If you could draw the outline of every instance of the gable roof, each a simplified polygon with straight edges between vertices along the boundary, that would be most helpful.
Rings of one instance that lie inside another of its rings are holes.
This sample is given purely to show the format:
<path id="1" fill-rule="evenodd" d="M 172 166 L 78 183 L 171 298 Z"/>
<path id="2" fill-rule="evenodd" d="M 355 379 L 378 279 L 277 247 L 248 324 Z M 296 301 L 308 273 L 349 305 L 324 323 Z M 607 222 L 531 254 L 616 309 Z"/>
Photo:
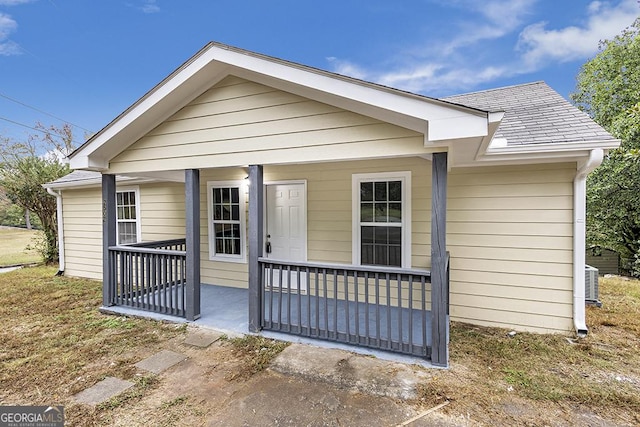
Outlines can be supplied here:
<path id="1" fill-rule="evenodd" d="M 544 83 L 539 82 L 436 99 L 360 80 L 222 44 L 211 42 L 70 155 L 70 164 L 73 169 L 108 171 L 110 161 L 169 117 L 226 77 L 232 75 L 414 131 L 424 136 L 425 154 L 446 150 L 450 151 L 450 166 L 474 165 L 479 161 L 537 161 L 549 157 L 572 160 L 586 156 L 593 148 L 608 149 L 617 147 L 619 142 Z"/>
<path id="2" fill-rule="evenodd" d="M 425 145 L 458 139 L 483 137 L 488 134 L 489 124 L 501 118 L 479 109 L 419 95 L 375 84 L 217 43 L 212 41 L 69 156 L 72 168 L 106 170 L 110 160 L 167 118 L 228 75 L 232 75 L 399 126 L 425 135 Z"/>
<path id="3" fill-rule="evenodd" d="M 504 111 L 505 115 L 494 137 L 495 139 L 504 138 L 508 146 L 539 144 L 599 142 L 610 142 L 614 143 L 618 141 L 586 114 L 571 104 L 542 81 L 464 94 L 442 98 L 445 100 L 489 111 Z"/>

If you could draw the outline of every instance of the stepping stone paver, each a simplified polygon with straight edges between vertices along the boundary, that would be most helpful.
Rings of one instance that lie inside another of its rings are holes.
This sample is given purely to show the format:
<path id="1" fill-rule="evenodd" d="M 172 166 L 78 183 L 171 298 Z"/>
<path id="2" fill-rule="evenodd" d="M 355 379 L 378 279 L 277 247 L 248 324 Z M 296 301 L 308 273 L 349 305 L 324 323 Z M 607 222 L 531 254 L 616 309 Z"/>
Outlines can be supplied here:
<path id="1" fill-rule="evenodd" d="M 220 332 L 214 331 L 209 331 L 205 332 L 201 331 L 193 332 L 188 334 L 184 341 L 184 344 L 196 347 L 203 348 L 207 348 L 213 343 L 221 338 L 224 334 Z"/>
<path id="2" fill-rule="evenodd" d="M 118 395 L 134 385 L 133 383 L 113 377 L 106 377 L 105 379 L 97 383 L 93 386 L 75 395 L 74 398 L 77 402 L 94 406 L 102 403 Z"/>
<path id="3" fill-rule="evenodd" d="M 163 350 L 135 364 L 136 367 L 153 373 L 158 374 L 178 363 L 186 359 L 187 357 L 179 353 L 168 350 Z"/>

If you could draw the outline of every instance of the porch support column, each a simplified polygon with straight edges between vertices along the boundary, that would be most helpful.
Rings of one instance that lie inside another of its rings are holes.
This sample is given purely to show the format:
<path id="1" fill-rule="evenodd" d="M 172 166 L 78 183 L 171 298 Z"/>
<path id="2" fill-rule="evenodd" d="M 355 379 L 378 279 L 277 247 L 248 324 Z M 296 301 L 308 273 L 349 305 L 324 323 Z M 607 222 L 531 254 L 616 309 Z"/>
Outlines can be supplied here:
<path id="1" fill-rule="evenodd" d="M 186 244 L 186 285 L 185 300 L 186 320 L 193 321 L 200 317 L 200 284 L 201 286 L 200 268 L 200 171 L 196 169 L 185 170 L 185 200 L 186 232 L 185 236 Z"/>
<path id="2" fill-rule="evenodd" d="M 249 165 L 249 210 L 248 214 L 249 260 L 248 271 L 249 279 L 249 299 L 248 303 L 249 307 L 249 332 L 259 332 L 262 328 L 262 295 L 261 288 L 262 284 L 261 271 L 258 260 L 263 254 L 263 212 L 264 206 L 263 165 Z"/>
<path id="3" fill-rule="evenodd" d="M 102 174 L 102 213 L 103 253 L 103 307 L 114 305 L 114 288 L 113 283 L 115 279 L 112 266 L 110 261 L 109 246 L 116 246 L 116 182 L 115 175 Z"/>
<path id="4" fill-rule="evenodd" d="M 432 207 L 431 230 L 431 309 L 432 331 L 432 348 L 431 363 L 437 366 L 448 366 L 449 316 L 449 289 L 448 266 L 446 243 L 446 210 L 447 188 L 447 152 L 442 153 L 434 153 L 432 161 Z"/>

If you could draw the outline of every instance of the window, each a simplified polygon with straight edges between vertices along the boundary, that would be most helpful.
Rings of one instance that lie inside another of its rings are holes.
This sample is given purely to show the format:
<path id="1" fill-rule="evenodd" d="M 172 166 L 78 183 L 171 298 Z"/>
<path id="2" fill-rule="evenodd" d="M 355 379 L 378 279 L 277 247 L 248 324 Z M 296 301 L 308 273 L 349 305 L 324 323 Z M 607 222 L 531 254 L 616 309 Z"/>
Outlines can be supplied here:
<path id="1" fill-rule="evenodd" d="M 208 218 L 210 259 L 215 260 L 238 262 L 246 261 L 245 222 L 245 213 L 246 207 L 244 186 L 234 182 L 209 182 L 208 186 Z"/>
<path id="2" fill-rule="evenodd" d="M 409 267 L 411 258 L 410 253 L 410 223 L 410 172 L 398 172 L 396 173 L 362 174 L 354 174 L 352 186 L 353 198 L 353 234 L 354 238 L 353 247 L 353 262 L 357 265 L 371 265 L 401 267 Z"/>
<path id="3" fill-rule="evenodd" d="M 124 189 L 116 192 L 117 227 L 117 244 L 127 244 L 136 243 L 141 240 L 140 236 L 139 211 L 139 204 L 138 189 Z"/>

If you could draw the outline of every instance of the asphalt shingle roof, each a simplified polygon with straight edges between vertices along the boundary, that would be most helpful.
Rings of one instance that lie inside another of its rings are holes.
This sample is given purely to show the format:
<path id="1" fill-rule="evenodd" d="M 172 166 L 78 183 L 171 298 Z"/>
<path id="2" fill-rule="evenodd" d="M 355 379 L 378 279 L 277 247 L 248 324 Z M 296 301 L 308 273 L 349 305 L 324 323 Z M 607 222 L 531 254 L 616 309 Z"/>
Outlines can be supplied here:
<path id="1" fill-rule="evenodd" d="M 99 179 L 101 178 L 101 174 L 99 172 L 79 170 L 75 170 L 70 173 L 49 183 L 50 184 L 58 184 L 75 182 L 79 183 L 83 181 L 89 181 Z"/>
<path id="2" fill-rule="evenodd" d="M 617 141 L 614 137 L 592 120 L 589 116 L 572 105 L 545 83 L 540 81 L 531 83 L 441 98 L 446 101 L 491 112 L 504 111 L 505 115 L 494 138 L 506 138 L 508 146 L 512 146 L 547 143 L 571 143 Z"/>

